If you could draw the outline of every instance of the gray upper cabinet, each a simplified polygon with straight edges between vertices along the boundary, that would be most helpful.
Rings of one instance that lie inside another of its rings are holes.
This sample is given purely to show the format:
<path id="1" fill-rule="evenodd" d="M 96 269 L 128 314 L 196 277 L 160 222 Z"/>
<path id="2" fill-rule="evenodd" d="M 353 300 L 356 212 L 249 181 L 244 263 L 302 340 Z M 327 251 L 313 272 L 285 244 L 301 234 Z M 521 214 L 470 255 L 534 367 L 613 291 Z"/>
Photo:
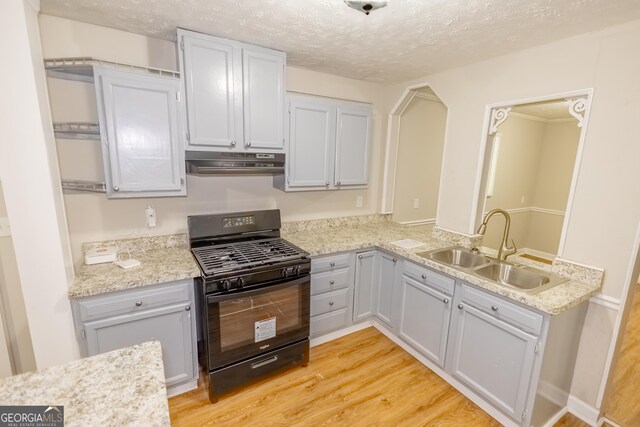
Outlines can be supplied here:
<path id="1" fill-rule="evenodd" d="M 371 123 L 371 114 L 370 110 L 361 108 L 343 107 L 342 106 L 337 109 L 337 116 L 335 183 L 338 187 L 367 185 L 368 181 L 369 138 Z"/>
<path id="2" fill-rule="evenodd" d="M 467 303 L 464 299 L 457 303 L 455 321 L 455 335 L 450 354 L 450 369 L 453 376 L 464 383 L 498 408 L 515 420 L 525 419 L 525 407 L 527 403 L 529 387 L 536 358 L 538 338 Z"/>
<path id="3" fill-rule="evenodd" d="M 404 275 L 402 281 L 402 290 L 400 314 L 399 335 L 406 341 L 443 368 L 445 359 L 451 309 L 450 297 L 429 286 L 423 284 Z"/>
<path id="4" fill-rule="evenodd" d="M 398 271 L 398 260 L 396 257 L 383 252 L 379 252 L 379 278 L 376 284 L 376 290 L 377 294 L 375 315 L 381 320 L 391 326 L 395 326 L 394 306 L 396 295 Z"/>
<path id="5" fill-rule="evenodd" d="M 245 147 L 264 150 L 282 150 L 284 146 L 284 128 L 285 92 L 284 83 L 285 53 L 244 45 L 243 50 L 243 78 L 244 100 L 244 121 Z"/>
<path id="6" fill-rule="evenodd" d="M 309 102 L 303 98 L 292 98 L 290 102 L 290 140 L 295 142 L 289 146 L 288 161 L 288 179 L 290 187 L 327 187 L 331 184 L 330 172 L 333 168 L 333 136 L 335 132 L 335 115 L 331 106 L 315 102 Z"/>
<path id="7" fill-rule="evenodd" d="M 239 141 L 243 141 L 242 132 L 242 110 L 242 51 L 239 43 L 222 39 L 215 39 L 206 35 L 178 30 L 178 36 L 181 41 L 182 55 L 179 55 L 180 67 L 183 77 L 186 109 L 187 139 L 190 148 L 205 147 L 223 147 L 230 148 Z"/>
<path id="8" fill-rule="evenodd" d="M 179 29 L 178 34 L 180 67 L 186 100 L 182 115 L 188 126 L 184 136 L 187 142 L 186 149 L 194 151 L 240 151 L 282 152 L 284 145 L 285 81 L 286 53 L 258 47 L 234 41 Z"/>
<path id="9" fill-rule="evenodd" d="M 333 190 L 343 188 L 361 188 L 368 185 L 372 111 L 370 105 L 316 96 L 288 93 L 288 123 L 287 168 L 284 176 L 274 176 L 274 186 L 285 191 Z"/>
<path id="10" fill-rule="evenodd" d="M 377 275 L 376 251 L 357 253 L 356 259 L 355 280 L 354 301 L 353 322 L 369 318 L 374 314 L 375 300 L 375 294 Z"/>
<path id="11" fill-rule="evenodd" d="M 186 195 L 184 153 L 180 137 L 180 125 L 178 113 L 179 85 L 178 79 L 134 72 L 102 68 L 96 68 L 94 73 L 100 123 L 107 196 L 111 198 L 177 196 Z"/>

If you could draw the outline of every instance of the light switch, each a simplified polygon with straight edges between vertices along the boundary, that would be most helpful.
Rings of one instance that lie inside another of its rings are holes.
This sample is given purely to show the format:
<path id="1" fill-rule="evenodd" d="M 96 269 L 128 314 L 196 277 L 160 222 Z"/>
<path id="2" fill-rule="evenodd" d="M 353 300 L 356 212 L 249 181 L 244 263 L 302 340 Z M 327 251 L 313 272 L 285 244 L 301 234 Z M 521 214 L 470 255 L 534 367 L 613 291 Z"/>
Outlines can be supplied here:
<path id="1" fill-rule="evenodd" d="M 356 207 L 359 208 L 363 207 L 363 196 L 357 196 L 356 201 Z"/>
<path id="2" fill-rule="evenodd" d="M 419 208 L 420 200 L 417 198 L 415 198 L 413 203 L 413 207 L 414 209 L 418 209 Z"/>
<path id="3" fill-rule="evenodd" d="M 10 236 L 11 234 L 9 222 L 8 217 L 0 217 L 0 236 Z"/>

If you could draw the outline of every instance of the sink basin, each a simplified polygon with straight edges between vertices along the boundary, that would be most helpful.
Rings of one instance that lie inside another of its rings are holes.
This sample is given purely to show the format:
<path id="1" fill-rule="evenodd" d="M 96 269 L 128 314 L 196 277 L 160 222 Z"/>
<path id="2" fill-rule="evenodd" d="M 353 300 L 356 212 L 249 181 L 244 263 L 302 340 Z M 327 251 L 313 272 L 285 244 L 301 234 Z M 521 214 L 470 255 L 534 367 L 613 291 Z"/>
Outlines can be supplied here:
<path id="1" fill-rule="evenodd" d="M 483 255 L 462 247 L 454 247 L 434 251 L 418 253 L 417 255 L 426 258 L 455 267 L 464 268 L 473 268 L 488 264 L 492 261 Z"/>
<path id="2" fill-rule="evenodd" d="M 519 267 L 511 264 L 500 262 L 496 262 L 491 264 L 477 268 L 473 271 L 476 275 L 499 284 L 510 286 L 524 291 L 528 293 L 537 293 L 562 283 L 568 280 L 559 276 L 530 267 Z"/>

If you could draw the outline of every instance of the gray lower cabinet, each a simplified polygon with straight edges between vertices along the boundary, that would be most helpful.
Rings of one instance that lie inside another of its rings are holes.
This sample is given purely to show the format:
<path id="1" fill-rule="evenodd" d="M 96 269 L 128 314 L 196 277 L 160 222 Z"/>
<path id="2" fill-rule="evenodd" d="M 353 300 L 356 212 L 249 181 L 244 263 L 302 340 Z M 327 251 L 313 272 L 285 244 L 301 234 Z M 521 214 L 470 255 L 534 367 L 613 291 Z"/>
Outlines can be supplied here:
<path id="1" fill-rule="evenodd" d="M 402 291 L 400 315 L 400 321 L 398 330 L 399 336 L 441 367 L 444 365 L 451 312 L 451 298 L 435 289 L 406 276 L 403 276 L 401 284 Z"/>
<path id="2" fill-rule="evenodd" d="M 311 262 L 311 279 L 310 332 L 311 338 L 315 338 L 336 330 L 343 329 L 351 324 L 353 280 L 353 256 L 349 254 L 341 254 L 315 258 Z"/>
<path id="3" fill-rule="evenodd" d="M 373 251 L 361 252 L 356 255 L 355 276 L 354 304 L 353 317 L 354 322 L 366 319 L 374 314 L 376 299 L 376 283 L 378 279 L 377 271 L 377 251 Z"/>
<path id="4" fill-rule="evenodd" d="M 396 301 L 398 274 L 399 270 L 398 266 L 401 264 L 396 257 L 384 252 L 378 252 L 378 261 L 379 277 L 375 285 L 376 289 L 375 308 L 375 316 L 382 321 L 393 327 L 396 325 L 394 311 Z"/>
<path id="5" fill-rule="evenodd" d="M 79 299 L 71 301 L 82 355 L 90 356 L 149 341 L 159 341 L 161 345 L 167 387 L 177 386 L 197 379 L 198 375 L 195 311 L 193 281 L 189 279 L 170 283 L 110 293 Z"/>

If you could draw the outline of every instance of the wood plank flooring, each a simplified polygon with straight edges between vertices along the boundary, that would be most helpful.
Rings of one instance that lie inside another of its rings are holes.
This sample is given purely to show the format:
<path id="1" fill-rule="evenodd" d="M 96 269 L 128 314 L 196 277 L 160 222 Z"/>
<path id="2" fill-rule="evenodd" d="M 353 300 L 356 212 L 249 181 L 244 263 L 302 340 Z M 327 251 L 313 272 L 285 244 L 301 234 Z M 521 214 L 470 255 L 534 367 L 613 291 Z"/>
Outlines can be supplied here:
<path id="1" fill-rule="evenodd" d="M 626 328 L 617 363 L 613 375 L 613 382 L 608 395 L 605 413 L 605 417 L 624 427 L 640 426 L 640 371 L 638 367 L 640 363 L 640 285 L 636 285 L 633 300 L 633 304 Z"/>
<path id="2" fill-rule="evenodd" d="M 209 425 L 232 426 L 321 426 L 325 425 L 352 426 L 450 426 L 458 425 L 499 426 L 496 421 L 439 377 L 375 329 L 369 328 L 311 349 L 309 365 L 278 375 L 224 396 L 214 405 L 210 404 L 204 383 L 197 390 L 169 399 L 172 426 L 204 426 Z M 569 427 L 581 427 L 587 425 L 568 415 L 556 426 Z"/>

